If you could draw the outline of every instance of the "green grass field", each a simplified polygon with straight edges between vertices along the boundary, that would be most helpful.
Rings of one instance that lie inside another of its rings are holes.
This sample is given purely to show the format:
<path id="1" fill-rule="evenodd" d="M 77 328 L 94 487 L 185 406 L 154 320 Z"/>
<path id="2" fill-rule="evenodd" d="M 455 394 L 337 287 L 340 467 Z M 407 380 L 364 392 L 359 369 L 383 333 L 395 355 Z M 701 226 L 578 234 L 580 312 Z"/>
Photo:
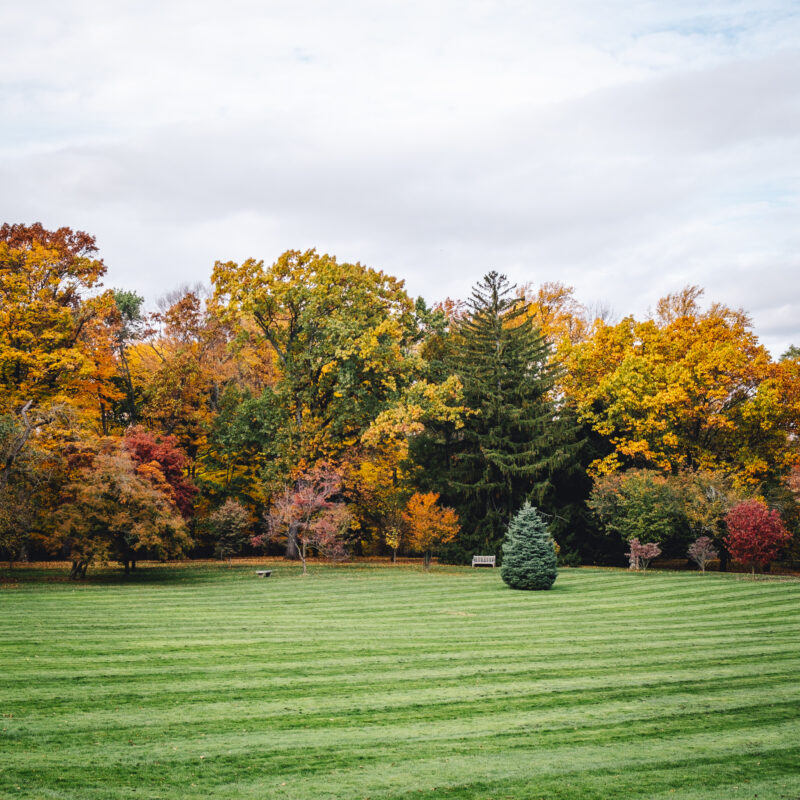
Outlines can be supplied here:
<path id="1" fill-rule="evenodd" d="M 800 582 L 688 573 L 631 574 L 607 570 L 563 570 L 551 592 L 517 593 L 505 588 L 496 569 L 438 568 L 428 574 L 409 566 L 315 566 L 304 580 L 293 567 L 278 563 L 271 579 L 256 579 L 253 566 L 146 567 L 128 581 L 108 570 L 82 585 L 51 580 L 56 574 L 23 573 L 23 580 L 0 587 L 0 796 L 19 798 L 314 798 L 519 798 L 800 798 Z"/>

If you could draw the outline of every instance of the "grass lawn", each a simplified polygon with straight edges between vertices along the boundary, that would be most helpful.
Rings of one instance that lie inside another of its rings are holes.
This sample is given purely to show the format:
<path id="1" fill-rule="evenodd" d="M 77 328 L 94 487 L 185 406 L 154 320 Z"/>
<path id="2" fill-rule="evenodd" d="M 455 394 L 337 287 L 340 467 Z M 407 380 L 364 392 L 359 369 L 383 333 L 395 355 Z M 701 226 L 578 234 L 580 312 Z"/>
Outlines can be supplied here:
<path id="1" fill-rule="evenodd" d="M 279 561 L 270 579 L 256 579 L 253 566 L 146 567 L 127 580 L 109 570 L 80 585 L 25 571 L 20 582 L 0 586 L 0 798 L 204 798 L 372 798 L 714 798 L 800 798 L 800 580 L 759 580 L 714 574 L 563 570 L 551 592 L 516 592 L 505 588 L 496 569 L 435 568 L 429 575 L 412 566 L 314 566 L 308 579 Z"/>

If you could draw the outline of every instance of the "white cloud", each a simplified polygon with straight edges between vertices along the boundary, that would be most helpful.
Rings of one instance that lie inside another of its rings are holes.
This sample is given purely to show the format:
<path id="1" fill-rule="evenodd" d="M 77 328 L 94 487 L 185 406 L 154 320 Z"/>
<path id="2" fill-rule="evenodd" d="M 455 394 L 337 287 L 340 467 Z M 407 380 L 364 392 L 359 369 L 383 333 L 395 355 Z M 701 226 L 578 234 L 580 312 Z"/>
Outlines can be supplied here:
<path id="1" fill-rule="evenodd" d="M 603 298 L 619 312 L 641 313 L 662 294 L 690 282 L 707 286 L 707 296 L 749 309 L 765 342 L 778 352 L 790 341 L 800 342 L 799 245 L 800 21 L 795 4 L 750 0 L 711 3 L 589 2 L 283 3 L 104 3 L 86 0 L 68 4 L 44 2 L 0 10 L 5 45 L 0 58 L 0 219 L 72 226 L 95 233 L 110 269 L 108 281 L 155 297 L 182 281 L 207 280 L 214 260 L 254 256 L 271 260 L 286 248 L 312 246 L 407 277 L 410 289 L 429 298 L 461 294 L 489 268 L 502 269 L 519 281 L 565 280 L 588 302 Z"/>

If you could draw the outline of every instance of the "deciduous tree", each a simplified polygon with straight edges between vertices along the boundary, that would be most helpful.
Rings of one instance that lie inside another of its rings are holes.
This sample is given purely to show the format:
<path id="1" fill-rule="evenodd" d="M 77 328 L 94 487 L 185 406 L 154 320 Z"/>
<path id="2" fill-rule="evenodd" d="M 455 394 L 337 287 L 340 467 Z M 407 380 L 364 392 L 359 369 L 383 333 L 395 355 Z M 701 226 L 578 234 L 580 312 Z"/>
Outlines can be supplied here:
<path id="1" fill-rule="evenodd" d="M 273 393 L 285 413 L 285 425 L 290 428 L 286 449 L 273 455 L 284 463 L 284 478 L 300 463 L 311 465 L 322 459 L 335 457 L 357 440 L 381 411 L 394 401 L 404 386 L 416 375 L 416 360 L 411 351 L 415 333 L 413 306 L 400 281 L 362 265 L 337 262 L 335 258 L 312 251 L 287 251 L 269 268 L 260 261 L 216 263 L 213 276 L 216 300 L 225 319 L 238 328 L 256 330 L 275 358 L 278 376 Z"/>
<path id="2" fill-rule="evenodd" d="M 652 542 L 641 543 L 638 538 L 634 537 L 629 541 L 629 550 L 625 555 L 629 557 L 630 569 L 637 570 L 646 571 L 651 561 L 659 556 L 662 552 L 660 548 L 656 543 Z"/>
<path id="3" fill-rule="evenodd" d="M 215 542 L 215 555 L 221 559 L 228 559 L 230 565 L 233 556 L 239 554 L 251 538 L 249 531 L 251 524 L 250 513 L 241 503 L 232 498 L 228 498 L 222 505 L 208 516 L 207 525 Z"/>
<path id="4" fill-rule="evenodd" d="M 307 558 L 309 549 L 316 549 L 322 556 L 335 560 L 343 559 L 346 555 L 344 538 L 349 522 L 349 512 L 344 502 L 337 497 L 341 488 L 341 476 L 325 464 L 318 464 L 315 468 L 301 475 L 294 484 L 286 486 L 281 494 L 274 498 L 271 508 L 266 516 L 268 531 L 266 535 L 252 539 L 255 546 L 262 545 L 269 541 L 290 539 L 302 562 L 303 575 L 307 575 Z"/>
<path id="5" fill-rule="evenodd" d="M 458 516 L 452 508 L 438 506 L 439 495 L 435 493 L 423 493 L 415 492 L 409 500 L 403 513 L 402 518 L 408 532 L 409 545 L 413 549 L 424 553 L 424 569 L 429 570 L 433 552 L 442 545 L 453 540 L 459 532 Z"/>
<path id="6" fill-rule="evenodd" d="M 717 558 L 719 554 L 713 545 L 713 540 L 708 536 L 701 536 L 690 545 L 687 552 L 690 559 L 696 563 L 704 574 L 707 563 Z"/>
<path id="7" fill-rule="evenodd" d="M 734 506 L 726 516 L 727 531 L 726 545 L 733 558 L 741 563 L 750 565 L 753 573 L 756 567 L 763 568 L 777 557 L 782 548 L 789 543 L 791 536 L 785 527 L 778 512 L 770 509 L 762 502 L 755 500 L 746 500 Z"/>
<path id="8" fill-rule="evenodd" d="M 84 577 L 88 566 L 94 561 L 118 560 L 124 564 L 127 572 L 130 563 L 147 556 L 162 559 L 178 556 L 190 546 L 190 539 L 184 522 L 175 505 L 165 493 L 159 474 L 147 465 L 136 466 L 127 453 L 119 450 L 113 441 L 106 440 L 100 444 L 99 452 L 85 455 L 86 465 L 76 470 L 74 480 L 64 487 L 61 506 L 56 514 L 56 525 L 49 544 L 67 552 L 72 562 L 71 578 Z"/>
<path id="9" fill-rule="evenodd" d="M 778 481 L 798 455 L 790 440 L 797 425 L 797 413 L 789 413 L 778 386 L 793 366 L 789 361 L 779 368 L 772 364 L 767 350 L 759 344 L 746 313 L 716 303 L 704 310 L 700 306 L 701 288 L 690 287 L 661 299 L 653 316 L 641 323 L 629 316 L 614 326 L 597 321 L 590 339 L 572 348 L 564 388 L 582 417 L 611 442 L 613 451 L 593 465 L 597 474 L 632 466 L 654 468 L 671 473 L 683 468 L 728 471 L 740 484 L 756 485 L 763 480 Z"/>
<path id="10" fill-rule="evenodd" d="M 608 533 L 619 535 L 625 542 L 631 542 L 634 538 L 643 542 L 657 543 L 670 552 L 683 553 L 689 538 L 689 528 L 679 494 L 668 478 L 653 470 L 630 470 L 624 473 L 603 476 L 596 481 L 589 503 L 591 508 Z"/>
<path id="11" fill-rule="evenodd" d="M 37 223 L 32 226 L 3 224 L 0 228 L 0 390 L 1 410 L 8 412 L 30 401 L 34 407 L 43 402 L 80 395 L 95 376 L 95 357 L 98 343 L 87 337 L 93 319 L 106 313 L 110 300 L 108 294 L 88 298 L 86 292 L 97 286 L 105 270 L 103 261 L 94 257 L 97 250 L 94 237 L 64 227 L 50 232 Z"/>
<path id="12" fill-rule="evenodd" d="M 185 454 L 178 446 L 176 436 L 161 436 L 145 430 L 140 425 L 127 429 L 123 442 L 124 448 L 136 465 L 153 466 L 160 471 L 166 484 L 166 492 L 185 518 L 192 516 L 192 502 L 198 489 L 186 475 L 188 460 Z"/>

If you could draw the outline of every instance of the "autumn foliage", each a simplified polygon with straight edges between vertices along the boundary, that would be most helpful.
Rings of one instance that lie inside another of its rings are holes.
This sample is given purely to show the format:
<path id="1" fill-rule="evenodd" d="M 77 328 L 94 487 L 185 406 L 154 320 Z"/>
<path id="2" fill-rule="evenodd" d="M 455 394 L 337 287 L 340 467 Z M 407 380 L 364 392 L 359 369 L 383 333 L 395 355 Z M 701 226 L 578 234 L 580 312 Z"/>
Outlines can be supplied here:
<path id="1" fill-rule="evenodd" d="M 690 559 L 696 563 L 703 573 L 709 561 L 716 559 L 719 555 L 717 550 L 713 547 L 713 540 L 708 536 L 701 536 L 690 545 L 687 552 Z"/>
<path id="2" fill-rule="evenodd" d="M 738 504 L 732 508 L 726 517 L 728 532 L 725 543 L 733 558 L 740 563 L 750 565 L 754 572 L 756 567 L 763 568 L 777 557 L 782 548 L 787 545 L 791 537 L 784 525 L 778 512 L 770 509 L 762 502 L 750 500 Z"/>
<path id="3" fill-rule="evenodd" d="M 429 568 L 433 551 L 439 546 L 453 540 L 458 533 L 459 527 L 457 513 L 451 508 L 437 506 L 439 495 L 433 492 L 423 493 L 416 492 L 409 500 L 401 517 L 408 531 L 408 541 L 411 548 L 424 553 L 425 569 Z"/>
<path id="4" fill-rule="evenodd" d="M 334 560 L 341 560 L 346 557 L 345 536 L 350 517 L 347 507 L 337 496 L 341 488 L 341 476 L 326 464 L 321 465 L 300 475 L 294 485 L 286 486 L 283 491 L 275 497 L 272 507 L 266 516 L 268 531 L 265 536 L 254 537 L 253 544 L 257 546 L 276 540 L 287 540 L 290 548 L 296 551 L 302 562 L 303 574 L 307 574 L 307 556 L 312 549 L 324 557 Z"/>
<path id="5" fill-rule="evenodd" d="M 526 500 L 535 500 L 570 559 L 620 565 L 628 542 L 654 543 L 669 557 L 684 556 L 691 541 L 709 539 L 703 553 L 718 552 L 722 570 L 730 557 L 760 567 L 776 556 L 789 538 L 771 507 L 779 507 L 791 532 L 800 528 L 800 360 L 794 347 L 776 361 L 761 344 L 745 311 L 702 301 L 702 290 L 692 286 L 667 294 L 645 318 L 614 318 L 605 308 L 579 302 L 572 288 L 554 281 L 517 287 L 494 271 L 477 283 L 470 299 L 429 303 L 409 296 L 400 278 L 314 250 L 287 250 L 271 263 L 256 258 L 215 263 L 210 286 L 183 286 L 158 299 L 102 285 L 106 269 L 93 235 L 63 227 L 51 231 L 36 223 L 0 225 L 0 551 L 11 560 L 69 553 L 77 577 L 92 563 L 207 552 L 188 533 L 213 529 L 218 555 L 231 556 L 254 531 L 262 544 L 305 562 L 311 554 L 341 559 L 346 553 L 413 552 L 466 564 L 475 553 L 498 553 L 507 524 Z"/>
<path id="6" fill-rule="evenodd" d="M 662 552 L 660 547 L 655 542 L 640 542 L 638 538 L 634 536 L 629 543 L 629 550 L 626 554 L 629 559 L 629 569 L 636 570 L 646 571 L 651 561 L 659 556 Z"/>
<path id="7" fill-rule="evenodd" d="M 124 437 L 124 447 L 134 463 L 139 466 L 140 475 L 149 472 L 155 481 L 160 479 L 154 474 L 158 471 L 165 484 L 164 490 L 186 519 L 192 515 L 192 501 L 198 490 L 185 474 L 188 460 L 184 452 L 179 449 L 175 436 L 160 436 L 137 426 L 127 430 Z"/>
<path id="8" fill-rule="evenodd" d="M 72 481 L 64 485 L 60 506 L 56 515 L 51 543 L 67 554 L 72 563 L 72 577 L 84 577 L 91 562 L 119 561 L 125 564 L 146 557 L 161 559 L 175 557 L 189 548 L 190 540 L 186 526 L 174 503 L 159 481 L 153 479 L 153 474 L 136 466 L 127 453 L 116 448 L 112 442 L 102 443 L 99 453 L 88 455 L 86 466 L 75 470 Z"/>

